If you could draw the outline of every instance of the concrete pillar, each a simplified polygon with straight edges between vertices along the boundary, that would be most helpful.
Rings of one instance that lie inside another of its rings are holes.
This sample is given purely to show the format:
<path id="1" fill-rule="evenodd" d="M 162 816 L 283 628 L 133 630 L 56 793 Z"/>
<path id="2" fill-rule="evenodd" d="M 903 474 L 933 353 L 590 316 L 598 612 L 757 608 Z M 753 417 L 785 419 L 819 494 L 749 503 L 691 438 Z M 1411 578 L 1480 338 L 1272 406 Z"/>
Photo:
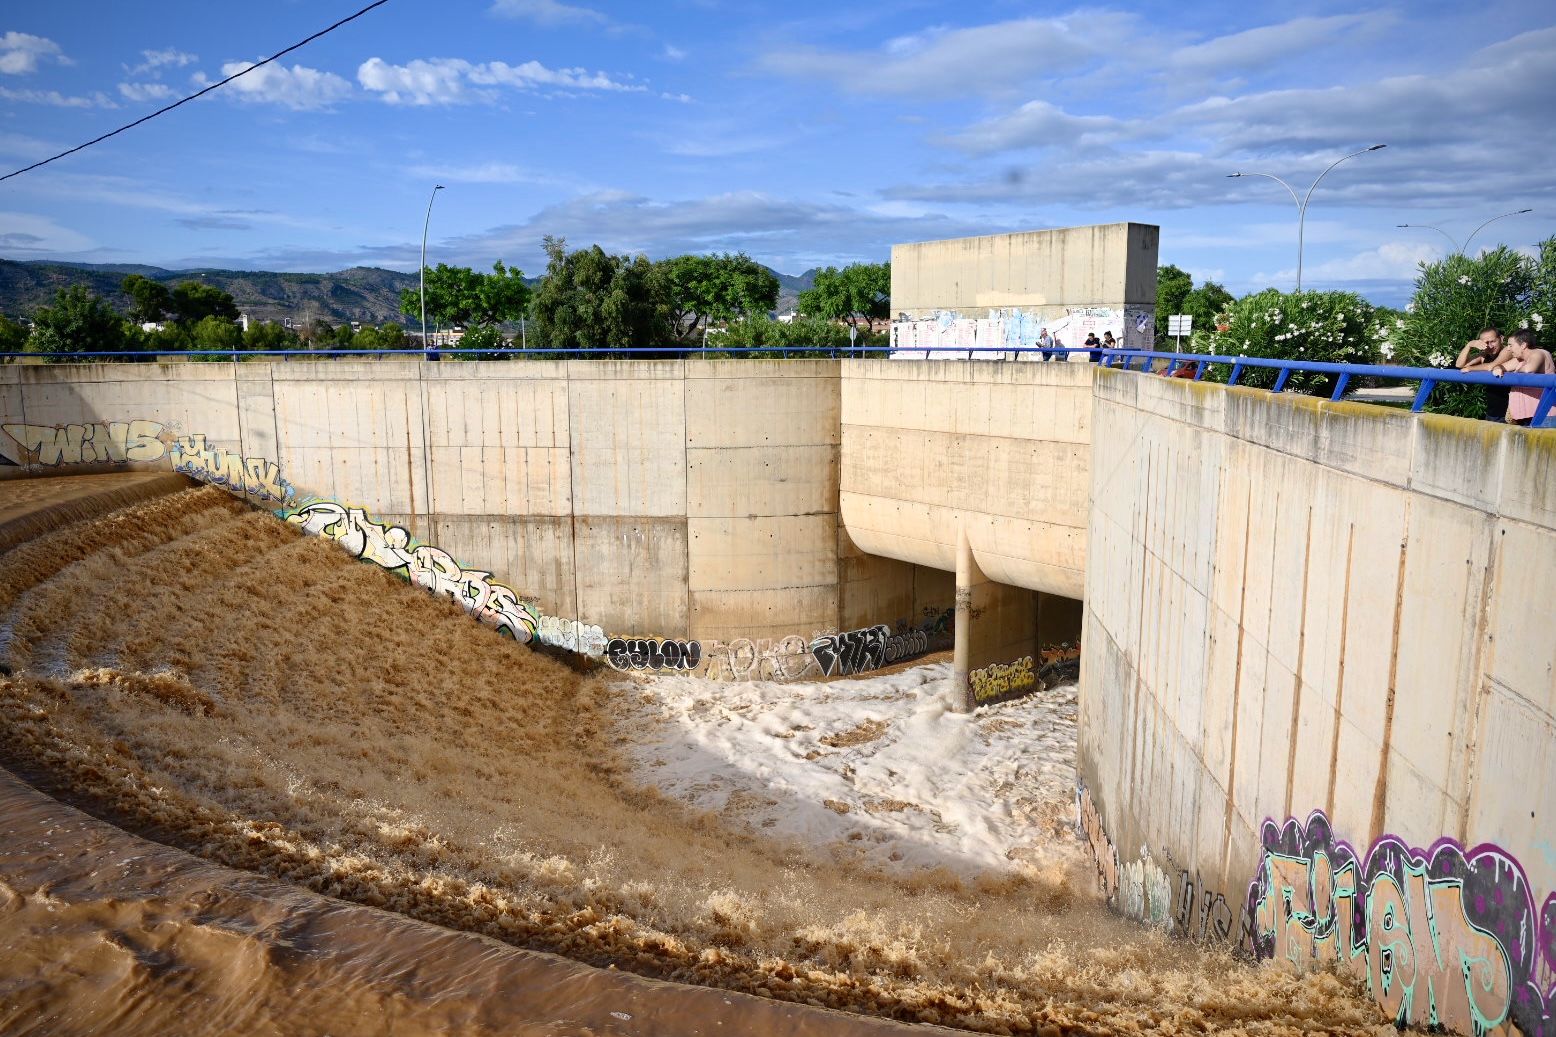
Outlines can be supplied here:
<path id="1" fill-rule="evenodd" d="M 971 631 L 973 615 L 973 586 L 982 576 L 975 564 L 965 527 L 958 527 L 954 605 L 953 684 L 960 711 L 969 712 L 974 708 L 970 684 L 971 660 Z"/>

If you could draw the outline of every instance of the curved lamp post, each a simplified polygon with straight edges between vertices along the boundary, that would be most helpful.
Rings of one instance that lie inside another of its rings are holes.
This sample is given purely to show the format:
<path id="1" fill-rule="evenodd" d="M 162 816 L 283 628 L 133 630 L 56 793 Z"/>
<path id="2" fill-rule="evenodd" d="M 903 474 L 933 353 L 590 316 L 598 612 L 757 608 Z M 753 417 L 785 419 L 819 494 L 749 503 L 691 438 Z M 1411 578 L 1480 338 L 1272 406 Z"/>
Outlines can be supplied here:
<path id="1" fill-rule="evenodd" d="M 1246 176 L 1259 176 L 1274 180 L 1286 188 L 1297 205 L 1299 218 L 1298 259 L 1296 282 L 1296 291 L 1301 290 L 1305 227 L 1305 213 L 1314 190 L 1320 181 L 1333 169 L 1342 162 L 1360 155 L 1385 148 L 1387 144 L 1377 144 L 1365 149 L 1343 156 L 1332 163 L 1315 179 L 1303 197 L 1299 200 L 1294 189 L 1282 179 L 1272 174 L 1260 172 L 1236 172 L 1227 176 L 1232 179 Z"/>
<path id="2" fill-rule="evenodd" d="M 424 227 L 421 249 L 420 278 L 420 300 L 422 339 L 423 347 L 427 348 L 427 331 L 425 297 L 425 279 L 426 245 L 432 207 L 437 192 L 444 189 L 444 185 L 435 185 L 429 200 Z"/>
<path id="3" fill-rule="evenodd" d="M 1532 207 L 1505 213 L 1487 220 L 1475 229 L 1465 240 L 1462 247 L 1445 231 L 1435 225 L 1403 224 L 1395 225 L 1400 228 L 1432 229 L 1444 235 L 1454 248 L 1454 252 L 1467 255 L 1468 245 L 1479 232 L 1491 223 L 1504 218 L 1515 215 L 1527 214 L 1533 212 Z"/>

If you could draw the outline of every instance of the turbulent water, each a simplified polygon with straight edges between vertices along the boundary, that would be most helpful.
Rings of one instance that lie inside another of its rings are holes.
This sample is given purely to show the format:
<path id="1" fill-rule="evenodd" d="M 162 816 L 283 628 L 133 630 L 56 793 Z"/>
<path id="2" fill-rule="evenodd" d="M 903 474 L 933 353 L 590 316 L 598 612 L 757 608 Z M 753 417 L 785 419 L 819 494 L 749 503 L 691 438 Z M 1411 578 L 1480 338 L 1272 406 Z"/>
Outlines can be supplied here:
<path id="1" fill-rule="evenodd" d="M 46 876 L 68 865 L 35 826 L 12 825 L 0 872 L 0 1025 L 9 1031 L 60 1033 L 156 1033 L 208 1031 L 208 1007 L 228 974 L 251 996 L 244 1010 L 276 1030 L 325 1030 L 317 1006 L 333 986 L 368 1032 L 710 1032 L 708 991 L 653 986 L 662 1008 L 579 1021 L 554 1006 L 602 1002 L 576 971 L 497 983 L 493 945 L 407 922 L 415 920 L 642 976 L 873 1016 L 993 1032 L 1372 1032 L 1376 1013 L 1354 989 L 1329 974 L 1299 977 L 1152 935 L 1107 913 L 1081 867 L 885 872 L 809 843 L 768 839 L 639 784 L 629 758 L 624 702 L 638 690 L 605 676 L 586 677 L 474 624 L 460 611 L 212 489 L 202 487 L 127 505 L 53 503 L 48 532 L 0 540 L 0 747 L 6 765 L 49 794 L 198 857 L 281 881 L 244 889 L 270 921 L 222 928 L 222 940 L 157 939 L 159 912 L 122 909 L 124 892 L 92 886 L 74 851 L 75 886 Z M 383 925 L 337 920 L 329 942 L 278 945 L 268 936 L 324 902 L 305 890 L 403 915 Z M 156 894 L 164 916 L 200 920 L 205 886 L 185 875 Z M 838 1032 L 839 1021 L 759 1023 L 756 1010 L 740 1016 L 745 1032 Z M 0 482 L 0 518 L 22 511 L 16 482 Z M 90 993 L 99 1012 L 79 1024 L 61 1007 Z M 417 941 L 452 941 L 442 953 L 409 955 Z M 79 923 L 53 935 L 43 926 L 54 915 Z M 0 795 L 0 807 L 19 817 L 18 800 Z"/>

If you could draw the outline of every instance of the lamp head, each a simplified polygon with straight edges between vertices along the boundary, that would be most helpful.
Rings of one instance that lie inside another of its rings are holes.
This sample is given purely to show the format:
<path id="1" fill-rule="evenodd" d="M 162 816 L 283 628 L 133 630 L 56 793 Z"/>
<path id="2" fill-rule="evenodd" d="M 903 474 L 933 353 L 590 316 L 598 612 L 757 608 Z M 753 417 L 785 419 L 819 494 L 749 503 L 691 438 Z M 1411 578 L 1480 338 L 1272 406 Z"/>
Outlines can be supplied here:
<path id="1" fill-rule="evenodd" d="M 445 189 L 443 185 L 439 184 L 434 186 L 434 191 L 441 190 Z"/>
<path id="2" fill-rule="evenodd" d="M 1234 178 L 1243 177 L 1245 174 L 1241 172 L 1236 172 L 1231 174 L 1227 174 L 1227 178 Z"/>
<path id="3" fill-rule="evenodd" d="M 1365 150 L 1370 151 L 1374 151 L 1382 149 L 1388 146 L 1385 144 L 1376 144 Z"/>
<path id="4" fill-rule="evenodd" d="M 1530 213 L 1534 210 L 1527 208 L 1526 209 L 1517 211 L 1512 214 L 1525 214 Z"/>

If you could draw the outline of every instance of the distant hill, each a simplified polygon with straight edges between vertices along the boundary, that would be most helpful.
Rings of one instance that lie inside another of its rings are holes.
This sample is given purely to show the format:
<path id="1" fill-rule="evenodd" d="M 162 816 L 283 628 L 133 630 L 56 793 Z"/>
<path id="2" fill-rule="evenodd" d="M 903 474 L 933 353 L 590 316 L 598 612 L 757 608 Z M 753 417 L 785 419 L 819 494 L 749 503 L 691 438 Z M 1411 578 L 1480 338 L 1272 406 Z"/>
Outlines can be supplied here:
<path id="1" fill-rule="evenodd" d="M 125 312 L 131 303 L 119 288 L 124 278 L 133 272 L 171 286 L 187 280 L 202 280 L 231 294 L 240 310 L 256 319 L 271 320 L 290 318 L 300 323 L 320 318 L 335 324 L 350 321 L 378 324 L 388 321 L 406 322 L 399 312 L 399 291 L 417 286 L 417 275 L 369 267 L 356 267 L 332 273 L 286 273 L 208 269 L 178 270 L 131 264 L 91 264 L 0 260 L 0 313 L 19 318 L 52 301 L 57 289 L 83 284 Z M 797 276 L 774 272 L 781 286 L 777 309 L 780 313 L 795 309 L 798 293 L 813 286 L 815 268 Z"/>
<path id="2" fill-rule="evenodd" d="M 814 278 L 819 268 L 812 268 L 797 276 L 784 274 L 773 271 L 779 282 L 780 291 L 776 309 L 779 314 L 795 310 L 799 293 L 814 286 Z"/>
<path id="3" fill-rule="evenodd" d="M 51 302 L 57 289 L 82 283 L 124 311 L 131 303 L 119 288 L 125 276 L 133 272 L 170 285 L 198 279 L 230 293 L 240 311 L 258 319 L 277 320 L 289 317 L 300 322 L 320 318 L 335 324 L 353 320 L 376 324 L 406 319 L 399 313 L 399 292 L 417 285 L 417 275 L 361 266 L 333 273 L 286 273 L 206 269 L 173 271 L 149 266 L 0 261 L 0 313 L 22 317 Z"/>

